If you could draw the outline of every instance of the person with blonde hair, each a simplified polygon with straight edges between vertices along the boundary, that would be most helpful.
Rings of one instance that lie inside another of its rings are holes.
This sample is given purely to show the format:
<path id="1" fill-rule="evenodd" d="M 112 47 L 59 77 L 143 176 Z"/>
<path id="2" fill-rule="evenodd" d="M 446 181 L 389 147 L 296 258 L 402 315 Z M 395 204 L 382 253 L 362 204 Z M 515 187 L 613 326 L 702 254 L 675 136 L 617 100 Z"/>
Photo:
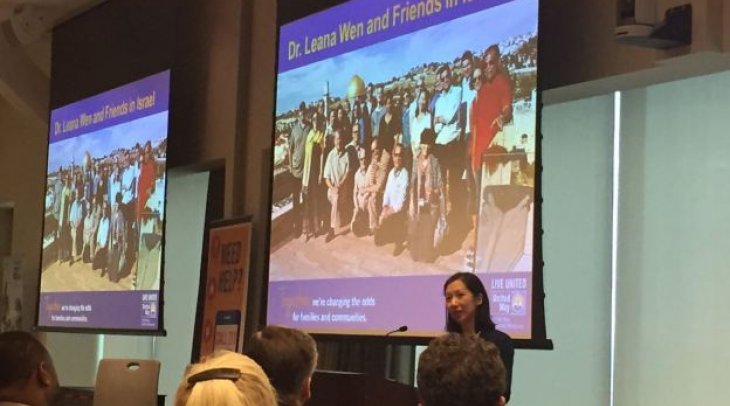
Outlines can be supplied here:
<path id="1" fill-rule="evenodd" d="M 241 354 L 228 351 L 217 351 L 201 362 L 188 367 L 176 393 L 175 406 L 277 406 L 276 393 L 265 373 L 259 365 L 250 358 Z"/>

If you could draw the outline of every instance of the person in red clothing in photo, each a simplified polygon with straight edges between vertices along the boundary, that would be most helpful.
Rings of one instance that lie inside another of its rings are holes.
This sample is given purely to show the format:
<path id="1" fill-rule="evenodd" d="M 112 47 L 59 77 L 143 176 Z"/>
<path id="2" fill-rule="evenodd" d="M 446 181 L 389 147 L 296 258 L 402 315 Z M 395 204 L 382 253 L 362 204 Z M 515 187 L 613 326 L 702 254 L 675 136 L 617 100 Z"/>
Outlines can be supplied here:
<path id="1" fill-rule="evenodd" d="M 474 248 L 476 244 L 476 218 L 478 211 L 481 186 L 481 176 L 482 154 L 487 151 L 495 137 L 512 118 L 513 88 L 509 77 L 502 67 L 500 61 L 500 53 L 498 45 L 491 45 L 485 52 L 483 69 L 479 68 L 475 69 L 472 74 L 473 86 L 477 94 L 472 104 L 470 113 L 471 135 L 470 145 L 468 149 L 471 163 L 471 175 L 469 199 L 471 203 L 469 207 L 474 232 L 466 239 L 466 255 L 470 263 L 474 258 Z"/>
<path id="2" fill-rule="evenodd" d="M 156 177 L 156 165 L 154 157 L 153 157 L 151 144 L 149 141 L 145 144 L 137 190 L 138 192 L 137 207 L 137 220 L 139 221 L 145 209 L 147 201 L 152 193 Z"/>
<path id="3" fill-rule="evenodd" d="M 492 45 L 487 50 L 485 56 L 485 67 L 483 75 L 474 75 L 475 85 L 478 90 L 476 99 L 472 105 L 471 117 L 472 133 L 471 157 L 472 169 L 477 179 L 481 166 L 481 155 L 487 150 L 497 133 L 502 131 L 504 125 L 512 119 L 513 88 L 509 77 L 502 69 L 500 61 L 500 52 L 497 45 Z"/>

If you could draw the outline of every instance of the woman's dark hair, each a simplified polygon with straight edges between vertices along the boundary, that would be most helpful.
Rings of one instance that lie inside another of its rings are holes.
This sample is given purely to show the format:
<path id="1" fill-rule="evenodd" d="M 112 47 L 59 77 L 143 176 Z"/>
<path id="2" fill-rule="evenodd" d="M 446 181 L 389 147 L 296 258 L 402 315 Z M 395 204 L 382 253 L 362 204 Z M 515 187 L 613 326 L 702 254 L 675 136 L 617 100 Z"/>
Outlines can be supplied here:
<path id="1" fill-rule="evenodd" d="M 445 292 L 448 285 L 458 280 L 460 280 L 475 297 L 482 295 L 482 303 L 476 307 L 475 314 L 475 332 L 486 332 L 495 330 L 496 327 L 491 318 L 490 312 L 489 299 L 484 285 L 476 274 L 463 272 L 457 272 L 448 278 L 444 284 L 443 291 Z M 447 311 L 446 331 L 461 333 L 462 331 L 461 326 L 449 316 Z"/>

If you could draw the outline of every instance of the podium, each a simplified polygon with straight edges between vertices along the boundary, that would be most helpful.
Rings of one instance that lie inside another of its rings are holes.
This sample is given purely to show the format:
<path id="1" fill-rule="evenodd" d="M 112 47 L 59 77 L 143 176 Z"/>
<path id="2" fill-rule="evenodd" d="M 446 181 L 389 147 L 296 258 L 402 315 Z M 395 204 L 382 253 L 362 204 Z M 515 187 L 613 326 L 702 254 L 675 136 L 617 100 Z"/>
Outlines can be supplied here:
<path id="1" fill-rule="evenodd" d="M 380 377 L 366 374 L 334 371 L 317 371 L 313 375 L 311 387 L 312 395 L 306 406 L 370 406 L 374 405 L 383 406 L 395 405 L 400 406 L 416 406 L 418 402 L 417 392 L 414 387 Z"/>

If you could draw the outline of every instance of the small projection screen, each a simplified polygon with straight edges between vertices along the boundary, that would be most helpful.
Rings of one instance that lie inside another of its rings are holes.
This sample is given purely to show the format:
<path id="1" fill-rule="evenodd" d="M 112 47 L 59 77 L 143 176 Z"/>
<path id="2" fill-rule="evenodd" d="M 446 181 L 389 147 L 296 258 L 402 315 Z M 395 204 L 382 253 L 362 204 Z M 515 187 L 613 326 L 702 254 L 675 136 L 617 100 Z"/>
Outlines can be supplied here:
<path id="1" fill-rule="evenodd" d="M 267 323 L 296 327 L 315 334 L 378 336 L 407 325 L 407 330 L 396 335 L 419 339 L 443 333 L 446 319 L 443 283 L 456 271 L 476 272 L 489 292 L 492 316 L 499 329 L 520 340 L 545 339 L 539 230 L 538 111 L 538 0 L 354 0 L 290 21 L 281 21 L 279 29 L 273 158 Z M 534 297 L 539 297 L 539 309 L 535 309 Z"/>
<path id="2" fill-rule="evenodd" d="M 45 195 L 41 270 L 37 325 L 42 330 L 72 330 L 162 333 L 162 254 L 164 238 L 167 147 L 170 71 L 159 73 L 53 110 L 50 117 L 48 159 Z"/>

